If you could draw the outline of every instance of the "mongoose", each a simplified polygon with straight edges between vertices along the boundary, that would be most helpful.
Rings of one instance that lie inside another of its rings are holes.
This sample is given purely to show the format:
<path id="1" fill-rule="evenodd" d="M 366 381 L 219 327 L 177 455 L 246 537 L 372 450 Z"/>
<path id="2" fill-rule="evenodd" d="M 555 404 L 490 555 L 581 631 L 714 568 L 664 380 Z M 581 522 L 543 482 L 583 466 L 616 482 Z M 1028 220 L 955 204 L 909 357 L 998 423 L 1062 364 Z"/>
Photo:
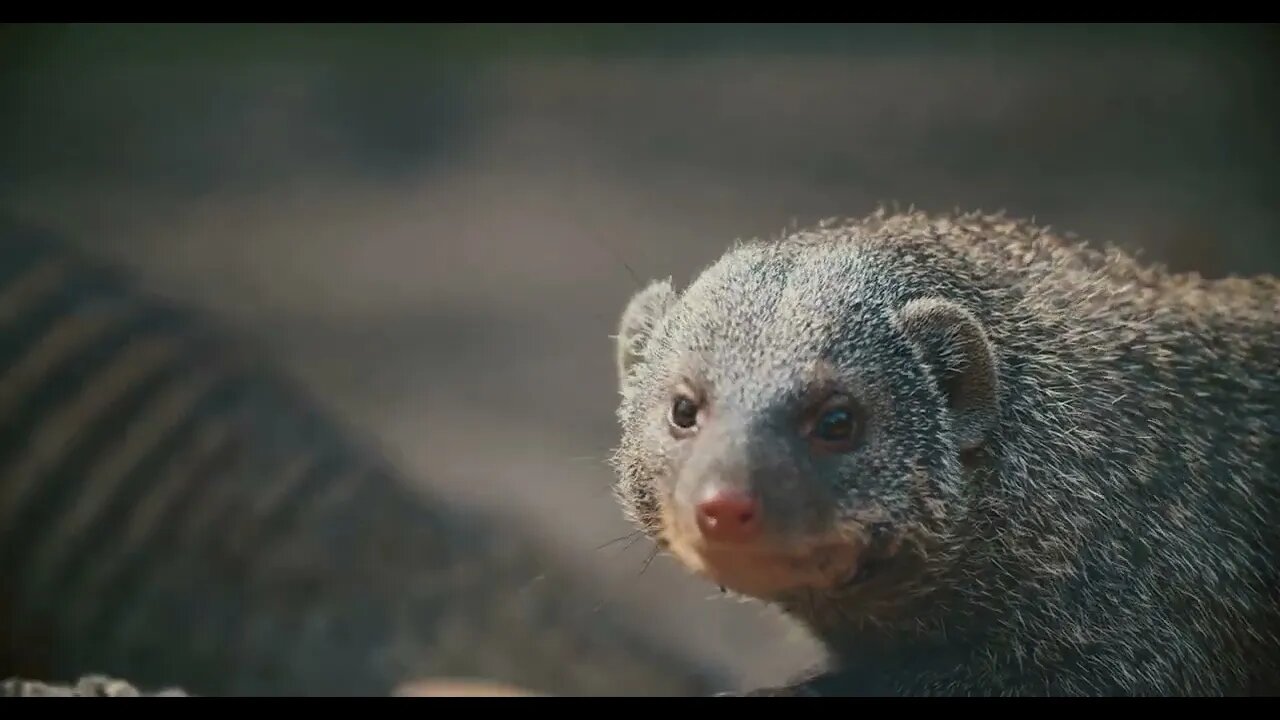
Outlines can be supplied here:
<path id="1" fill-rule="evenodd" d="M 590 585 L 511 519 L 462 511 L 399 472 L 377 449 L 328 415 L 247 341 L 205 314 L 143 291 L 126 271 L 100 263 L 36 229 L 11 223 L 0 235 L 0 649 L 0 675 L 60 684 L 90 673 L 125 678 L 140 687 L 179 687 L 196 695 L 389 695 L 397 686 L 428 678 L 470 678 L 562 695 L 694 695 L 719 685 L 719 673 L 659 642 L 606 605 Z"/>
<path id="2" fill-rule="evenodd" d="M 654 281 L 627 301 L 615 345 L 621 392 L 616 494 L 629 518 L 686 567 L 732 593 L 776 605 L 811 630 L 829 651 L 829 663 L 761 695 L 1250 695 L 1280 691 L 1280 282 L 1274 277 L 1207 279 L 1144 263 L 1112 246 L 1096 246 L 1007 215 L 891 213 L 883 209 L 860 219 L 827 221 L 776 240 L 740 241 L 678 294 L 670 280 Z"/>

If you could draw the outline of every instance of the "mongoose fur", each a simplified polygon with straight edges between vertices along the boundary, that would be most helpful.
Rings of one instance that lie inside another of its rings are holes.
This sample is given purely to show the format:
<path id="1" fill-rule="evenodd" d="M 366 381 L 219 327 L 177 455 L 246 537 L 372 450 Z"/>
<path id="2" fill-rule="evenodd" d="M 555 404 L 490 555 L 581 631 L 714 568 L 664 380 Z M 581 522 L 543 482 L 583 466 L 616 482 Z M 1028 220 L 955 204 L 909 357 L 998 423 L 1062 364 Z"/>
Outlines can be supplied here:
<path id="1" fill-rule="evenodd" d="M 1280 692 L 1280 281 L 1273 277 L 1207 279 L 1144 263 L 1113 247 L 1096 247 L 1006 215 L 879 212 L 860 219 L 825 222 L 774 241 L 740 242 L 678 294 L 669 281 L 655 281 L 632 297 L 622 315 L 616 348 L 621 391 L 616 493 L 629 517 L 681 563 L 729 591 L 777 605 L 811 629 L 830 651 L 827 666 L 757 695 L 1246 695 Z"/>
<path id="2" fill-rule="evenodd" d="M 41 230 L 7 221 L 0 235 L 0 655 L 0 675 L 62 684 L 89 673 L 125 678 L 140 687 L 177 686 L 198 695 L 389 695 L 397 686 L 429 678 L 471 678 L 563 695 L 689 695 L 713 688 L 711 672 L 605 607 L 590 585 L 514 519 L 464 512 L 404 474 L 335 420 L 246 343 L 206 315 L 145 292 L 126 274 L 97 263 Z"/>

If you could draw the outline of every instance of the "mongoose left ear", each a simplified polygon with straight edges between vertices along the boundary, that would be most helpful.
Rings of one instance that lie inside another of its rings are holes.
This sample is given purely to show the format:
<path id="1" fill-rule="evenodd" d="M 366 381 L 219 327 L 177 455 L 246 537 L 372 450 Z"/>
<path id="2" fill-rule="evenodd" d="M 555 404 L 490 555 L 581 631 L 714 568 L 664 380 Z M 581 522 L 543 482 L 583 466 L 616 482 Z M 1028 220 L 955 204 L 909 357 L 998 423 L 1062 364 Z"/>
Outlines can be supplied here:
<path id="1" fill-rule="evenodd" d="M 957 443 L 962 450 L 972 450 L 984 444 L 996 427 L 999 414 L 999 381 L 994 350 L 980 321 L 970 312 L 954 302 L 937 298 L 911 300 L 899 311 L 898 320 L 906 336 L 916 345 L 938 381 L 939 389 L 947 399 Z"/>
<path id="2" fill-rule="evenodd" d="M 615 342 L 615 359 L 619 382 L 625 385 L 631 369 L 642 359 L 654 326 L 665 314 L 677 297 L 669 280 L 654 281 L 631 297 L 622 313 Z"/>

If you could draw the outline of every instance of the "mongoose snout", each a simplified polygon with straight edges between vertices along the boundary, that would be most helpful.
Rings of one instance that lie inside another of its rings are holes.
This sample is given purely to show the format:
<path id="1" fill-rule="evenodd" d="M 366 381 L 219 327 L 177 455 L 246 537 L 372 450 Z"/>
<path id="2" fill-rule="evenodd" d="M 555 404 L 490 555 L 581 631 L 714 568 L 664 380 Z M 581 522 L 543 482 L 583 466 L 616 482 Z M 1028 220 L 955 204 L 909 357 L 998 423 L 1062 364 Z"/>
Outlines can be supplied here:
<path id="1" fill-rule="evenodd" d="M 753 597 L 773 597 L 798 590 L 845 587 L 863 576 L 861 563 L 865 547 L 856 534 L 832 533 L 817 535 L 789 535 L 770 531 L 765 519 L 768 505 L 755 496 L 737 490 L 727 490 L 715 494 L 709 499 L 689 509 L 676 502 L 662 504 L 666 519 L 661 524 L 661 535 L 668 550 L 686 566 L 725 589 Z M 693 522 L 682 519 L 693 517 Z"/>
<path id="2" fill-rule="evenodd" d="M 677 393 L 667 420 L 668 431 L 681 453 L 661 479 L 661 538 L 686 565 L 729 590 L 767 597 L 798 588 L 821 588 L 841 585 L 857 572 L 863 533 L 843 531 L 823 475 L 808 467 L 814 450 L 808 440 L 810 423 L 806 420 L 787 421 L 780 412 L 777 423 L 761 420 L 771 415 L 740 406 L 730 398 L 719 397 L 703 389 L 691 390 L 686 382 Z M 839 422 L 822 426 L 822 432 L 832 436 L 840 431 Z"/>
<path id="3" fill-rule="evenodd" d="M 704 493 L 704 497 L 694 508 L 698 527 L 704 538 L 712 542 L 739 543 L 748 543 L 758 538 L 761 526 L 760 519 L 760 506 L 756 497 L 751 493 L 739 490 L 720 488 L 714 488 Z"/>

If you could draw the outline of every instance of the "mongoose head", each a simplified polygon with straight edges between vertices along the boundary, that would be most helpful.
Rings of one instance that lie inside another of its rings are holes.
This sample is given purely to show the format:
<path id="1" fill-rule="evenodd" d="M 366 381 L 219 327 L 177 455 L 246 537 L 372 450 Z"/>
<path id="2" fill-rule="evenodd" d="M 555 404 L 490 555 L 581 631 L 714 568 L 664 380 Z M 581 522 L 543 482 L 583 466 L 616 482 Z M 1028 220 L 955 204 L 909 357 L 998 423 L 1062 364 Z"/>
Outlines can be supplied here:
<path id="1" fill-rule="evenodd" d="M 668 281 L 654 281 L 631 298 L 621 317 L 615 352 L 622 398 L 618 413 L 623 435 L 612 460 L 617 474 L 616 494 L 631 520 L 687 567 L 725 589 L 765 600 L 780 600 L 801 593 L 860 594 L 868 600 L 895 595 L 930 570 L 931 561 L 956 551 L 957 528 L 965 516 L 967 458 L 991 439 L 999 412 L 997 360 L 981 322 L 960 303 L 927 291 L 906 265 L 896 271 L 883 252 L 850 239 L 835 244 L 792 241 L 740 244 L 700 274 L 682 294 Z"/>

